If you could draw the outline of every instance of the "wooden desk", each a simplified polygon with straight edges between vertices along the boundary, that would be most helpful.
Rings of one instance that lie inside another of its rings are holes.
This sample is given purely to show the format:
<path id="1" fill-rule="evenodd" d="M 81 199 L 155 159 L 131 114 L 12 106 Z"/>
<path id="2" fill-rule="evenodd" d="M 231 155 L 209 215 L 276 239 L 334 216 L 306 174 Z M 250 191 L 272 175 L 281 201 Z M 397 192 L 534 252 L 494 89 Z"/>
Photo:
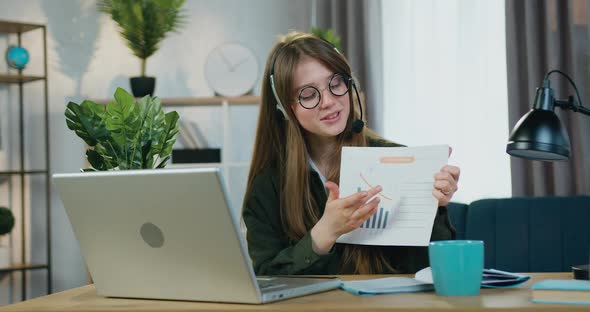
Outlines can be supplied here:
<path id="1" fill-rule="evenodd" d="M 336 290 L 263 305 L 222 304 L 193 302 L 106 298 L 97 296 L 93 284 L 3 307 L 0 311 L 109 311 L 264 311 L 418 311 L 442 310 L 465 311 L 521 311 L 525 310 L 544 311 L 590 311 L 590 306 L 534 304 L 530 302 L 530 285 L 536 281 L 549 278 L 558 279 L 567 279 L 572 278 L 572 273 L 536 273 L 531 275 L 532 279 L 518 288 L 512 289 L 482 289 L 481 296 L 461 297 L 444 297 L 436 296 L 433 292 L 368 296 L 356 296 L 340 290 Z M 343 280 L 374 278 L 383 276 L 342 276 Z"/>

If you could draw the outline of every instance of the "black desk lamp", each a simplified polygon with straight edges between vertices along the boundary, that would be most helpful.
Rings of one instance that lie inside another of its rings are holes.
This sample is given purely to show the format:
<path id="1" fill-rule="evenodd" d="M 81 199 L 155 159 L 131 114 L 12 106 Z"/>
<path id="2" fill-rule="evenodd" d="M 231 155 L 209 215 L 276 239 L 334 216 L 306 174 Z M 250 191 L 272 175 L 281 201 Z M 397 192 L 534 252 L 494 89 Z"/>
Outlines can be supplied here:
<path id="1" fill-rule="evenodd" d="M 535 160 L 550 161 L 559 161 L 568 160 L 570 155 L 570 142 L 567 132 L 563 127 L 557 116 L 554 112 L 554 107 L 559 107 L 590 115 L 590 109 L 583 107 L 581 99 L 577 87 L 571 78 L 564 73 L 558 70 L 551 70 L 545 75 L 542 87 L 537 88 L 533 108 L 521 118 L 511 132 L 508 143 L 505 151 L 512 156 Z M 567 100 L 556 100 L 553 95 L 553 91 L 550 86 L 549 76 L 554 73 L 558 73 L 564 76 L 572 85 L 576 93 L 577 101 L 570 95 Z M 589 279 L 589 266 L 586 265 L 572 267 L 575 279 Z"/>
<path id="2" fill-rule="evenodd" d="M 556 106 L 564 109 L 568 109 L 588 115 L 590 115 L 590 109 L 583 107 L 577 87 L 571 78 L 564 73 L 558 70 L 552 70 L 547 73 L 543 81 L 543 86 L 537 89 L 533 108 L 520 119 L 512 131 L 506 149 L 507 153 L 513 156 L 536 160 L 550 161 L 563 160 L 569 159 L 570 153 L 570 144 L 567 132 L 563 127 L 557 116 L 553 111 Z M 571 95 L 567 100 L 556 100 L 553 95 L 553 91 L 550 85 L 549 76 L 553 73 L 558 73 L 566 77 L 573 87 L 578 99 L 577 103 Z"/>

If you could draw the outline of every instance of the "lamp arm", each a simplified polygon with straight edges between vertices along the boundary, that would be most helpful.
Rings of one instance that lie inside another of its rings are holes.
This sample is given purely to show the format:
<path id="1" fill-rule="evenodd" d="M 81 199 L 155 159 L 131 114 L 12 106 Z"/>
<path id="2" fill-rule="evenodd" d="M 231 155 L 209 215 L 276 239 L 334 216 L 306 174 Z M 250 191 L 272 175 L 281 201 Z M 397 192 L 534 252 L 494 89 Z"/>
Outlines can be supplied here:
<path id="1" fill-rule="evenodd" d="M 586 115 L 590 116 L 590 109 L 586 108 L 582 106 L 578 107 L 578 110 L 573 109 L 575 110 L 573 111 L 578 111 Z"/>
<path id="2" fill-rule="evenodd" d="M 554 73 L 560 74 L 566 78 L 573 87 L 576 93 L 578 100 L 577 105 L 575 99 L 570 96 L 567 101 L 561 100 L 555 100 L 554 105 L 560 107 L 564 109 L 570 109 L 576 112 L 580 112 L 586 115 L 590 115 L 590 109 L 583 106 L 581 98 L 577 87 L 573 80 L 569 76 L 563 72 L 559 70 L 550 70 L 545 76 L 544 81 L 544 85 L 549 85 L 549 76 Z"/>
<path id="3" fill-rule="evenodd" d="M 573 97 L 571 96 L 566 100 L 556 100 L 554 101 L 554 105 L 563 109 L 569 109 L 575 112 L 580 112 L 586 115 L 590 115 L 590 109 L 580 105 L 574 105 L 575 101 Z"/>

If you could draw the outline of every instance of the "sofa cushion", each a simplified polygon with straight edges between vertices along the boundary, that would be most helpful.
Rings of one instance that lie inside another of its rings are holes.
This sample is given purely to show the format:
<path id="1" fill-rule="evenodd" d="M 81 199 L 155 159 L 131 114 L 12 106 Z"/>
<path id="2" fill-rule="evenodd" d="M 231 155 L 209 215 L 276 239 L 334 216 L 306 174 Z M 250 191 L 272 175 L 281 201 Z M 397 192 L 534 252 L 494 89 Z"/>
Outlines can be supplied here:
<path id="1" fill-rule="evenodd" d="M 448 212 L 451 223 L 456 231 L 456 239 L 460 240 L 465 239 L 465 227 L 466 217 L 468 206 L 469 205 L 465 204 L 452 202 L 447 205 Z"/>
<path id="2" fill-rule="evenodd" d="M 467 209 L 465 224 L 465 239 L 483 240 L 485 244 L 485 267 L 516 272 L 537 272 L 570 271 L 572 265 L 586 264 L 590 262 L 590 196 L 573 196 L 571 197 L 554 197 L 490 199 L 484 199 L 472 202 Z"/>

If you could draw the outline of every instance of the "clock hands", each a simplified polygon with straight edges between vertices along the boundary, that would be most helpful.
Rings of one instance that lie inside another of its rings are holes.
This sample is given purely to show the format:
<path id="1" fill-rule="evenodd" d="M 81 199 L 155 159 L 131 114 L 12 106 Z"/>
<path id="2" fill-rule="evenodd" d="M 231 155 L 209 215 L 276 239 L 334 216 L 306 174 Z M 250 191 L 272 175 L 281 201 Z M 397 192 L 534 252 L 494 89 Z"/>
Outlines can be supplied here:
<path id="1" fill-rule="evenodd" d="M 237 62 L 232 66 L 230 68 L 230 72 L 236 71 L 234 70 L 240 65 L 248 61 L 248 57 L 246 57 Z"/>
<path id="2" fill-rule="evenodd" d="M 223 61 L 226 65 L 230 72 L 233 72 L 233 67 L 231 63 L 224 54 L 222 50 L 220 48 L 219 53 Z"/>
<path id="3" fill-rule="evenodd" d="M 230 72 L 234 72 L 238 66 L 248 61 L 249 57 L 245 57 L 241 59 L 235 63 L 232 63 L 228 57 L 224 54 L 222 50 L 219 50 L 219 53 L 222 59 L 222 60 L 225 64 Z"/>

